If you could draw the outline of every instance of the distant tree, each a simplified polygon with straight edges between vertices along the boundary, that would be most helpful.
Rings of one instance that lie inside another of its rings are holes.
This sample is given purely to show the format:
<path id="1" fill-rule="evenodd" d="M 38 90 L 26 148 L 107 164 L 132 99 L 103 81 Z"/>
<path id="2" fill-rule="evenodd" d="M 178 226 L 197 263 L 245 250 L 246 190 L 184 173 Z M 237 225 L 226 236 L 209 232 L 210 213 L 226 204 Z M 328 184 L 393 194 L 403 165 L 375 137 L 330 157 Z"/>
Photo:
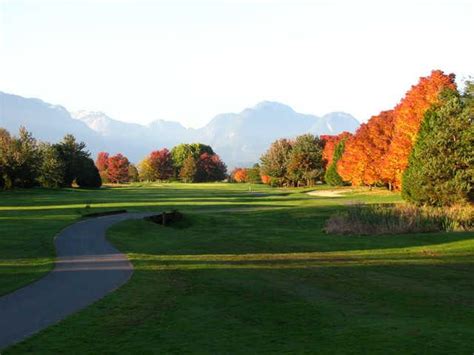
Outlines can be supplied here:
<path id="1" fill-rule="evenodd" d="M 170 179 L 173 175 L 173 162 L 171 152 L 165 148 L 158 151 L 154 151 L 150 153 L 149 158 L 149 163 L 153 172 L 152 171 L 151 181 L 162 180 L 166 180 Z"/>
<path id="2" fill-rule="evenodd" d="M 441 206 L 474 201 L 474 101 L 471 95 L 472 84 L 468 83 L 465 97 L 461 97 L 457 91 L 448 89 L 442 93 L 440 102 L 432 106 L 425 114 L 417 140 L 408 160 L 408 166 L 403 175 L 403 181 L 402 196 L 407 200 L 415 203 Z"/>
<path id="3" fill-rule="evenodd" d="M 250 183 L 257 184 L 261 184 L 262 182 L 262 180 L 260 174 L 260 168 L 259 164 L 254 164 L 252 168 L 248 168 L 246 169 L 247 177 L 246 181 Z"/>
<path id="4" fill-rule="evenodd" d="M 345 184 L 343 180 L 337 171 L 337 164 L 343 154 L 344 150 L 345 142 L 347 138 L 344 138 L 337 143 L 334 150 L 333 155 L 330 160 L 332 162 L 328 166 L 325 175 L 325 182 L 330 185 L 335 186 L 341 186 Z"/>
<path id="5" fill-rule="evenodd" d="M 291 151 L 289 155 L 287 169 L 288 180 L 292 181 L 296 185 L 305 184 L 308 186 L 314 185 L 315 181 L 321 179 L 324 172 L 324 163 L 322 157 L 323 145 L 323 141 L 311 134 L 305 134 L 297 137 L 293 143 Z"/>
<path id="6" fill-rule="evenodd" d="M 15 171 L 14 182 L 14 186 L 21 187 L 33 187 L 36 183 L 36 177 L 40 160 L 38 148 L 36 139 L 24 127 L 20 127 L 18 137 L 14 141 Z"/>
<path id="7" fill-rule="evenodd" d="M 14 154 L 13 139 L 10 134 L 6 129 L 0 128 L 0 186 L 5 189 L 9 189 L 13 188 L 14 175 L 15 165 L 14 158 Z"/>
<path id="8" fill-rule="evenodd" d="M 197 164 L 195 158 L 190 154 L 184 161 L 180 170 L 180 174 L 179 177 L 183 180 L 181 181 L 188 183 L 197 181 L 196 180 L 197 168 Z"/>
<path id="9" fill-rule="evenodd" d="M 263 184 L 271 184 L 271 177 L 267 175 L 261 175 L 261 180 Z"/>
<path id="10" fill-rule="evenodd" d="M 94 162 L 91 158 L 87 157 L 80 160 L 80 168 L 78 174 L 76 178 L 76 182 L 79 187 L 88 188 L 97 188 L 102 185 L 102 181 L 97 168 Z"/>
<path id="11" fill-rule="evenodd" d="M 226 177 L 226 173 L 227 169 L 225 165 L 217 154 L 210 154 L 206 152 L 199 157 L 197 164 L 197 169 L 195 181 L 199 182 L 218 181 L 224 180 Z"/>
<path id="12" fill-rule="evenodd" d="M 105 152 L 99 152 L 97 156 L 96 163 L 95 162 L 97 169 L 100 171 L 98 172 L 106 171 L 108 168 L 109 153 Z"/>
<path id="13" fill-rule="evenodd" d="M 138 182 L 139 180 L 139 173 L 137 168 L 134 164 L 130 164 L 128 170 L 128 181 L 131 182 Z"/>
<path id="14" fill-rule="evenodd" d="M 60 158 L 58 152 L 51 144 L 47 143 L 40 143 L 39 146 L 40 161 L 39 166 L 38 173 L 36 178 L 40 186 L 48 188 L 57 188 L 63 186 L 64 170 L 64 162 Z"/>
<path id="15" fill-rule="evenodd" d="M 138 167 L 139 173 L 139 177 L 141 181 L 154 181 L 155 176 L 153 167 L 152 166 L 149 157 L 145 157 L 142 161 L 139 162 Z"/>
<path id="16" fill-rule="evenodd" d="M 40 160 L 37 142 L 25 128 L 21 127 L 19 131 L 18 137 L 12 137 L 9 132 L 3 129 L 0 130 L 0 160 L 1 184 L 3 188 L 8 189 L 15 187 L 33 187 L 36 183 L 36 177 Z"/>
<path id="17" fill-rule="evenodd" d="M 172 148 L 171 153 L 174 169 L 175 167 L 175 176 L 179 176 L 180 170 L 188 156 L 192 155 L 196 162 L 200 156 L 205 153 L 211 155 L 215 154 L 211 147 L 207 145 L 200 143 L 193 143 L 191 144 L 180 144 Z"/>
<path id="18" fill-rule="evenodd" d="M 105 183 L 109 182 L 108 173 L 108 167 L 109 153 L 105 152 L 99 152 L 97 156 L 95 164 L 99 172 L 102 182 Z"/>
<path id="19" fill-rule="evenodd" d="M 108 162 L 108 180 L 113 183 L 127 183 L 129 180 L 129 167 L 130 163 L 126 157 L 119 153 L 113 156 L 109 157 Z"/>
<path id="20" fill-rule="evenodd" d="M 283 185 L 286 180 L 287 174 L 287 166 L 290 156 L 291 149 L 292 149 L 290 140 L 285 139 L 280 139 L 272 143 L 270 147 L 264 155 L 262 155 L 260 159 L 261 163 L 261 169 L 262 175 L 267 175 L 276 180 L 279 185 Z"/>
<path id="21" fill-rule="evenodd" d="M 78 143 L 73 135 L 69 134 L 64 137 L 62 141 L 53 145 L 54 148 L 57 152 L 59 158 L 64 166 L 63 186 L 70 187 L 75 179 L 82 173 L 81 170 L 85 168 L 90 168 L 90 164 L 84 162 L 90 158 L 90 153 L 85 150 L 86 146 L 84 142 Z M 91 172 L 91 177 L 95 173 Z"/>
<path id="22" fill-rule="evenodd" d="M 232 179 L 236 182 L 238 183 L 242 183 L 247 181 L 247 169 L 243 168 L 236 168 L 232 171 L 231 175 Z"/>

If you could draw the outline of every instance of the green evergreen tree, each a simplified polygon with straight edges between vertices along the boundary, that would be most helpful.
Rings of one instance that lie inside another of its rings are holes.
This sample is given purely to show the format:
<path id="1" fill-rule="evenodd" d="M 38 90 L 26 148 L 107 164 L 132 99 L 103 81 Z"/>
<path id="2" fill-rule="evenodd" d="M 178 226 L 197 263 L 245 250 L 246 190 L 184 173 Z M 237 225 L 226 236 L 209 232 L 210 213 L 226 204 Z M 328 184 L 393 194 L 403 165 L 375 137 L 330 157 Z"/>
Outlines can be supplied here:
<path id="1" fill-rule="evenodd" d="M 90 153 L 84 150 L 86 146 L 84 142 L 77 142 L 74 136 L 70 134 L 67 134 L 60 143 L 55 144 L 54 147 L 57 151 L 58 155 L 60 159 L 64 164 L 64 168 L 63 187 L 70 187 L 75 179 L 76 179 L 80 171 L 83 167 L 83 160 L 90 157 Z"/>
<path id="2" fill-rule="evenodd" d="M 77 175 L 75 179 L 78 186 L 85 188 L 97 188 L 102 185 L 102 181 L 98 170 L 93 160 L 87 157 L 88 158 L 82 158 L 79 163 L 80 165 Z"/>
<path id="3" fill-rule="evenodd" d="M 64 163 L 60 158 L 57 150 L 53 148 L 53 146 L 48 143 L 40 143 L 39 146 L 40 157 L 40 161 L 37 178 L 36 178 L 40 186 L 50 188 L 57 188 L 63 185 L 64 171 Z"/>
<path id="4" fill-rule="evenodd" d="M 279 139 L 271 144 L 270 148 L 262 155 L 260 159 L 261 163 L 261 171 L 263 175 L 268 175 L 276 185 L 283 185 L 287 179 L 287 168 L 290 155 L 292 148 L 291 142 L 286 139 Z"/>
<path id="5" fill-rule="evenodd" d="M 403 198 L 414 203 L 440 206 L 466 202 L 473 199 L 474 177 L 474 115 L 472 93 L 472 84 L 468 83 L 468 88 L 463 98 L 458 92 L 450 90 L 442 93 L 440 99 L 440 103 L 434 106 L 426 112 L 414 147 L 409 158 L 408 166 L 403 175 L 402 194 Z"/>
<path id="6" fill-rule="evenodd" d="M 326 183 L 333 186 L 341 186 L 345 185 L 343 180 L 337 171 L 337 163 L 341 158 L 343 154 L 344 150 L 345 144 L 346 139 L 343 139 L 339 142 L 338 142 L 334 150 L 333 159 L 331 163 L 327 168 L 324 178 Z"/>

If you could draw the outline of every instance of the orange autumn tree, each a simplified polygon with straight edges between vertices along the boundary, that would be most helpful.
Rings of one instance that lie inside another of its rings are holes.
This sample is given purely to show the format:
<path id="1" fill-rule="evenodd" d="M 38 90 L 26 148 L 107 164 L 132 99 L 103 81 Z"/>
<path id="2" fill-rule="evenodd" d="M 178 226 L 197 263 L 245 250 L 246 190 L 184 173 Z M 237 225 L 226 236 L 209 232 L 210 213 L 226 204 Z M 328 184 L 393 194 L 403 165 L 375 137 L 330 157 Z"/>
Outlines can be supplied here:
<path id="1" fill-rule="evenodd" d="M 348 132 L 343 132 L 338 135 L 321 135 L 320 138 L 324 143 L 324 148 L 322 154 L 322 158 L 325 163 L 325 168 L 331 165 L 333 158 L 336 145 L 343 139 L 348 137 L 352 134 Z"/>
<path id="2" fill-rule="evenodd" d="M 363 185 L 363 179 L 364 173 L 369 163 L 366 150 L 366 141 L 368 137 L 368 124 L 364 122 L 358 129 L 355 134 L 346 140 L 344 152 L 341 158 L 337 163 L 337 171 L 343 180 L 344 181 L 349 182 L 354 186 L 358 186 Z"/>
<path id="3" fill-rule="evenodd" d="M 271 177 L 267 175 L 261 175 L 261 179 L 263 184 L 270 184 L 271 182 Z"/>
<path id="4" fill-rule="evenodd" d="M 368 137 L 366 142 L 367 148 L 366 148 L 368 164 L 364 172 L 363 181 L 365 185 L 375 185 L 384 183 L 383 177 L 379 168 L 391 143 L 394 127 L 394 110 L 380 112 L 380 114 L 371 118 L 368 123 Z"/>
<path id="5" fill-rule="evenodd" d="M 247 170 L 244 168 L 235 168 L 231 175 L 235 181 L 239 183 L 246 182 L 247 180 Z"/>
<path id="6" fill-rule="evenodd" d="M 393 133 L 391 142 L 387 152 L 379 167 L 381 176 L 385 182 L 397 189 L 401 189 L 401 181 L 402 175 L 408 164 L 408 158 L 414 144 L 422 121 L 425 113 L 431 106 L 439 101 L 438 97 L 441 91 L 445 89 L 456 89 L 455 78 L 454 74 L 446 75 L 443 71 L 435 70 L 427 77 L 420 78 L 419 82 L 408 91 L 403 99 L 394 109 Z"/>
<path id="7" fill-rule="evenodd" d="M 366 123 L 362 124 L 355 134 L 346 141 L 343 155 L 337 164 L 337 171 L 344 181 L 351 182 L 353 186 L 368 185 L 375 185 L 383 183 L 379 168 L 382 160 L 390 144 L 393 130 L 393 123 L 394 111 L 385 111 L 373 117 Z"/>

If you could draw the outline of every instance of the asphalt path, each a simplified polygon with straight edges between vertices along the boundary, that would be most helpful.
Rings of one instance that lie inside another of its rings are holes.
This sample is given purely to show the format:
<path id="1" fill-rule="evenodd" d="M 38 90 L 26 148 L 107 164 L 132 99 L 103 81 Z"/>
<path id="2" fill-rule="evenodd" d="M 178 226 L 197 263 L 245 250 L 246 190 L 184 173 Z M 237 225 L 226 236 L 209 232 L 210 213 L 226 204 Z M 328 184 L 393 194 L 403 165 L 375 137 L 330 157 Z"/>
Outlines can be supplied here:
<path id="1" fill-rule="evenodd" d="M 133 268 L 127 257 L 112 246 L 105 238 L 106 230 L 112 225 L 123 220 L 143 218 L 153 213 L 125 213 L 116 215 L 90 219 L 78 222 L 62 230 L 55 239 L 57 257 L 54 269 L 43 278 L 14 292 L 0 298 L 0 350 L 5 348 L 59 321 L 98 300 L 127 282 L 133 273 Z"/>

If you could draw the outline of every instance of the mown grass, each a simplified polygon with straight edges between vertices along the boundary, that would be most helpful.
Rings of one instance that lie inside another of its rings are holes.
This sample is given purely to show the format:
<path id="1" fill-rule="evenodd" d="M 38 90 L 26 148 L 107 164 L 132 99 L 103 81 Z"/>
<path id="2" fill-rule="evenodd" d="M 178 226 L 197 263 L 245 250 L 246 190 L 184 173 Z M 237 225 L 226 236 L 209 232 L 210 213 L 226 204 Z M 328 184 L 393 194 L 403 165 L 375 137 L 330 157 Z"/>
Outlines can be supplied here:
<path id="1" fill-rule="evenodd" d="M 471 354 L 474 345 L 474 236 L 470 233 L 431 233 L 404 235 L 342 236 L 324 234 L 323 229 L 327 217 L 344 208 L 346 203 L 357 201 L 370 203 L 399 202 L 399 196 L 379 191 L 350 190 L 349 194 L 335 198 L 310 197 L 298 190 L 274 190 L 256 186 L 260 195 L 247 193 L 247 185 L 174 185 L 133 187 L 92 192 L 87 197 L 92 203 L 92 209 L 120 208 L 162 210 L 173 206 L 185 211 L 185 219 L 173 227 L 165 227 L 142 220 L 122 222 L 109 230 L 109 239 L 121 250 L 128 253 L 136 270 L 129 283 L 97 303 L 10 349 L 6 353 L 194 353 L 426 353 Z M 35 191 L 43 200 L 22 203 L 23 213 L 44 213 L 46 200 L 52 206 L 77 206 L 58 210 L 62 212 L 80 208 L 82 201 L 57 197 L 51 192 Z M 79 217 L 71 213 L 71 220 Z M 31 209 L 42 206 L 43 210 Z"/>
<path id="2" fill-rule="evenodd" d="M 8 293 L 41 277 L 54 267 L 54 249 L 53 238 L 62 228 L 82 218 L 83 214 L 124 208 L 133 211 L 150 211 L 174 208 L 186 209 L 207 208 L 231 208 L 235 206 L 245 207 L 249 204 L 263 207 L 271 205 L 280 198 L 279 192 L 262 185 L 253 186 L 250 193 L 247 185 L 213 184 L 186 185 L 182 184 L 136 184 L 111 188 L 107 187 L 95 190 L 79 189 L 32 189 L 8 191 L 0 191 L 0 295 Z M 268 196 L 254 198 L 255 193 L 267 192 Z M 291 205 L 292 201 L 285 201 L 284 205 Z"/>

